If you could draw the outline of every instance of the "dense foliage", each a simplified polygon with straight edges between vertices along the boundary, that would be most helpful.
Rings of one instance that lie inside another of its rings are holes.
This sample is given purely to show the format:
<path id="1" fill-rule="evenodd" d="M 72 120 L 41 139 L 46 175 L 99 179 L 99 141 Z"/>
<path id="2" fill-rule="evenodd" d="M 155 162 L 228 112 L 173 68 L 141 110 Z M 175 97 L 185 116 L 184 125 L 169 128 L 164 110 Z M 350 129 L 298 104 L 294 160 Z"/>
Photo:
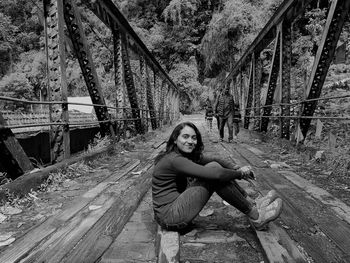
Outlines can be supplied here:
<path id="1" fill-rule="evenodd" d="M 123 13 L 136 32 L 174 80 L 180 89 L 183 103 L 181 109 L 188 112 L 201 109 L 207 96 L 211 97 L 216 85 L 225 75 L 239 58 L 283 0 L 118 0 L 113 1 Z M 0 95 L 10 95 L 17 98 L 40 100 L 40 91 L 46 86 L 46 64 L 43 11 L 42 0 L 1 0 L 0 5 Z M 309 74 L 325 22 L 328 2 L 315 0 L 304 15 L 293 24 L 293 55 L 292 84 L 294 88 L 293 98 L 303 98 L 303 88 Z M 110 30 L 95 16 L 83 6 L 79 5 L 87 38 L 106 99 L 115 100 L 113 57 L 113 43 Z M 66 39 L 68 92 L 70 96 L 88 95 L 78 63 L 72 51 L 70 40 Z M 348 44 L 349 32 L 349 23 L 347 22 L 341 36 L 341 41 Z M 271 59 L 273 42 L 265 52 L 267 61 Z M 332 66 L 330 76 L 337 71 L 337 66 Z M 348 72 L 349 66 L 343 65 L 343 71 Z M 265 63 L 265 72 L 268 72 L 269 63 Z M 134 71 L 135 80 L 137 83 L 137 75 Z"/>

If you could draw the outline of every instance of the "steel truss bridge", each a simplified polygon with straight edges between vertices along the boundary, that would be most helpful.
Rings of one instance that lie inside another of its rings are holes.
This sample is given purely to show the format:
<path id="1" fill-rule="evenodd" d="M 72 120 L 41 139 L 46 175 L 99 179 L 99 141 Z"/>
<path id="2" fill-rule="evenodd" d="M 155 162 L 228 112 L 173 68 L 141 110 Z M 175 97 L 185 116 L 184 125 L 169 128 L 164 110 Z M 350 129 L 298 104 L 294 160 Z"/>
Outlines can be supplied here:
<path id="1" fill-rule="evenodd" d="M 102 136 L 108 135 L 115 139 L 126 124 L 126 120 L 132 121 L 138 134 L 144 133 L 150 128 L 157 129 L 164 123 L 177 119 L 179 115 L 179 90 L 149 51 L 111 0 L 82 0 L 83 4 L 87 7 L 111 30 L 113 37 L 113 53 L 115 91 L 117 95 L 116 107 L 107 106 L 99 79 L 82 25 L 81 16 L 74 0 L 44 0 L 45 16 L 45 32 L 47 41 L 48 81 L 48 102 L 37 102 L 21 101 L 28 103 L 49 105 L 50 122 L 44 125 L 50 126 L 50 144 L 51 162 L 56 163 L 70 157 L 70 126 L 78 124 L 70 122 L 68 110 L 65 41 L 67 37 L 64 29 L 66 28 L 81 69 L 97 118 Z M 229 85 L 240 103 L 244 119 L 243 126 L 265 132 L 272 118 L 279 118 L 280 138 L 291 139 L 291 126 L 297 124 L 303 136 L 307 135 L 311 122 L 315 118 L 314 114 L 320 97 L 329 67 L 333 59 L 339 37 L 350 6 L 350 1 L 333 0 L 327 14 L 327 20 L 310 75 L 307 83 L 304 100 L 291 103 L 291 79 L 292 25 L 295 20 L 304 13 L 311 0 L 285 0 L 229 73 L 222 83 L 222 87 Z M 30 126 L 31 125 L 15 126 L 8 125 L 0 112 L 0 156 L 2 164 L 13 178 L 33 169 L 31 162 L 16 139 L 11 129 Z M 274 42 L 274 48 L 267 85 L 268 91 L 262 102 L 262 64 L 261 53 Z M 138 72 L 132 73 L 131 60 L 138 60 Z M 280 92 L 281 102 L 275 103 L 274 97 L 276 92 Z M 16 99 L 1 97 L 0 100 L 16 101 Z M 141 80 L 136 84 L 134 74 L 138 75 Z M 279 114 L 277 116 L 272 114 L 276 107 Z M 111 115 L 113 109 L 117 114 Z"/>

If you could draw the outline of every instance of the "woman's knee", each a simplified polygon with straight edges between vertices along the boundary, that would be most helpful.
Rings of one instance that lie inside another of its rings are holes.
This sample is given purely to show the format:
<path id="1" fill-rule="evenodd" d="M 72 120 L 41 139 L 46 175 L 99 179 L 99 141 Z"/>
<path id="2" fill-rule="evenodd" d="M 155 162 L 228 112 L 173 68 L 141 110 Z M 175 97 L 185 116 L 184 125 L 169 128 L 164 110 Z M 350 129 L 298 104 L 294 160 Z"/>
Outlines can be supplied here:
<path id="1" fill-rule="evenodd" d="M 217 162 L 213 161 L 211 162 L 206 164 L 205 166 L 208 167 L 223 167 Z"/>

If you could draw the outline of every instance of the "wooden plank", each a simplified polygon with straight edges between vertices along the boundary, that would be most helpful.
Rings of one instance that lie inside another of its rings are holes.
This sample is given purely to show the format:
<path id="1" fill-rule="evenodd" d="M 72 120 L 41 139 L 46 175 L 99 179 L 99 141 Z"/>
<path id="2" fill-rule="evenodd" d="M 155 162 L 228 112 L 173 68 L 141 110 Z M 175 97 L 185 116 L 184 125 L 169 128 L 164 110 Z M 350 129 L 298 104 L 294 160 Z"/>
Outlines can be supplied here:
<path id="1" fill-rule="evenodd" d="M 99 259 L 112 243 L 114 239 L 118 236 L 138 205 L 140 201 L 151 185 L 151 171 L 148 171 L 147 173 L 141 176 L 134 176 L 133 184 L 129 187 L 130 191 L 127 191 L 116 200 L 113 205 L 103 216 L 90 230 L 83 238 L 65 258 L 63 262 L 87 263 L 91 262 L 95 262 Z"/>
<path id="2" fill-rule="evenodd" d="M 84 208 L 63 226 L 59 229 L 46 241 L 35 250 L 29 254 L 26 259 L 22 260 L 24 262 L 45 262 L 49 261 L 52 263 L 57 262 L 61 262 L 67 253 L 74 248 L 77 244 L 90 229 L 114 204 L 117 199 L 126 191 L 130 188 L 138 176 L 138 175 L 130 177 L 126 180 L 121 180 L 116 184 L 112 185 L 109 189 L 105 189 L 103 193 L 90 203 L 89 206 Z M 98 209 L 94 210 L 88 209 L 92 205 L 99 207 Z"/>
<path id="3" fill-rule="evenodd" d="M 153 144 L 152 147 L 152 148 L 156 149 L 160 147 L 162 144 L 166 143 L 166 141 L 165 140 L 161 141 L 163 140 L 159 141 Z"/>
<path id="4" fill-rule="evenodd" d="M 316 262 L 345 262 L 344 259 L 349 259 L 349 253 L 347 248 L 350 247 L 350 233 L 349 226 L 343 221 L 335 215 L 333 211 L 318 202 L 305 192 L 285 178 L 271 169 L 266 169 L 262 168 L 256 171 L 258 180 L 260 187 L 266 190 L 275 189 L 281 197 L 284 202 L 284 207 L 280 218 L 287 229 L 290 236 L 299 243 L 312 258 Z"/>
<path id="5" fill-rule="evenodd" d="M 333 196 L 325 190 L 318 187 L 312 184 L 308 181 L 293 172 L 289 171 L 278 171 L 283 175 L 290 181 L 299 187 L 304 190 L 315 198 L 319 200 L 324 204 L 328 206 L 341 218 L 350 224 L 350 207 L 338 199 Z"/>
<path id="6" fill-rule="evenodd" d="M 244 147 L 238 144 L 236 144 L 230 146 L 231 151 L 234 151 L 244 158 L 246 160 L 253 166 L 259 168 L 266 168 L 269 166 L 265 163 L 252 152 Z"/>
<path id="7" fill-rule="evenodd" d="M 264 252 L 267 259 L 269 263 L 278 262 L 307 262 L 307 256 L 302 254 L 297 247 L 295 243 L 288 235 L 284 230 L 272 222 L 269 225 L 268 231 L 257 231 L 256 229 L 256 234 L 259 240 Z"/>
<path id="8" fill-rule="evenodd" d="M 50 172 L 54 172 L 67 166 L 72 164 L 83 160 L 87 161 L 91 158 L 96 158 L 100 155 L 108 152 L 113 150 L 114 146 L 108 146 L 97 151 L 73 157 L 56 164 L 41 169 L 37 172 L 25 174 L 14 181 L 4 185 L 0 187 L 0 201 L 7 201 L 7 193 L 9 192 L 17 196 L 23 196 L 31 191 L 32 189 L 35 190 L 40 186 L 42 182 L 48 178 Z"/>
<path id="9" fill-rule="evenodd" d="M 298 241 L 313 258 L 317 262 L 343 262 L 342 260 L 349 258 L 349 253 L 346 247 L 350 247 L 350 242 L 349 238 L 350 234 L 348 225 L 334 215 L 334 212 L 314 200 L 305 192 L 272 169 L 263 167 L 255 170 L 258 180 L 256 184 L 261 189 L 268 190 L 275 189 L 284 201 L 284 209 L 281 217 L 283 221 L 288 226 L 289 232 L 293 239 Z M 227 147 L 231 152 L 236 151 L 236 155 L 241 155 L 248 162 L 253 165 L 261 163 L 261 159 L 252 153 L 242 147 Z M 329 239 L 333 240 L 330 243 Z"/>
<path id="10" fill-rule="evenodd" d="M 68 208 L 53 217 L 49 218 L 39 225 L 31 230 L 22 237 L 18 239 L 7 249 L 2 252 L 0 256 L 0 262 L 16 262 L 25 256 L 40 243 L 43 239 L 47 237 L 59 228 L 64 225 L 66 221 L 70 219 L 91 202 L 99 194 L 107 189 L 111 185 L 110 182 L 114 182 L 118 180 L 124 176 L 133 169 L 139 165 L 140 161 L 138 160 L 128 165 L 126 168 L 114 174 L 80 197 L 75 199 Z"/>
<path id="11" fill-rule="evenodd" d="M 180 262 L 180 237 L 178 232 L 173 231 L 169 231 L 162 229 L 158 224 L 157 234 L 156 249 L 158 257 L 157 259 L 157 263 L 176 263 Z"/>

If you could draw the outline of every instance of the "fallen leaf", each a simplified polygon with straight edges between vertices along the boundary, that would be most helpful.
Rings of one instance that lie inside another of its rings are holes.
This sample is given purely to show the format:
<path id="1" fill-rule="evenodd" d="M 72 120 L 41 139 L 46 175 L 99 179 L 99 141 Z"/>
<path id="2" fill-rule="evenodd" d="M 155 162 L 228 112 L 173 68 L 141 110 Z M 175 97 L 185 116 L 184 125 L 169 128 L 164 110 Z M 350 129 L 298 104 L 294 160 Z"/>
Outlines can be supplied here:
<path id="1" fill-rule="evenodd" d="M 0 247 L 9 245 L 10 244 L 14 242 L 15 240 L 15 238 L 9 238 L 8 240 L 1 242 L 0 243 Z"/>
<path id="2" fill-rule="evenodd" d="M 7 233 L 5 234 L 0 234 L 0 242 L 5 241 L 11 237 L 12 235 L 12 233 Z"/>
<path id="3" fill-rule="evenodd" d="M 6 206 L 1 207 L 0 210 L 3 214 L 8 215 L 13 215 L 21 213 L 23 211 L 20 209 L 15 207 L 9 206 L 6 205 Z"/>
<path id="4" fill-rule="evenodd" d="M 29 193 L 28 192 L 28 196 L 29 196 L 34 199 L 36 200 L 40 199 L 38 197 L 33 194 Z"/>
<path id="5" fill-rule="evenodd" d="M 96 205 L 90 205 L 89 208 L 90 211 L 96 210 L 101 208 L 103 206 L 99 205 L 100 206 Z"/>

